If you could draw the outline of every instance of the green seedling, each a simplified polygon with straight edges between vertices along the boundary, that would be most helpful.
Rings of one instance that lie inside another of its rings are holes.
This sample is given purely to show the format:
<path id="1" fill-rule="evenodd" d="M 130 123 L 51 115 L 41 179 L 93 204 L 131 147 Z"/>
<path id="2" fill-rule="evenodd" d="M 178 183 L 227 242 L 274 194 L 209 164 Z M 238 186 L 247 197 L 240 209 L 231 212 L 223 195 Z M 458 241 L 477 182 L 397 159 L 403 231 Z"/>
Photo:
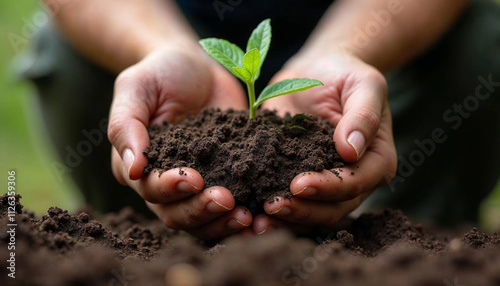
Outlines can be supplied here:
<path id="1" fill-rule="evenodd" d="M 308 116 L 303 114 L 296 114 L 291 118 L 290 122 L 283 125 L 281 129 L 277 128 L 272 128 L 268 126 L 268 122 L 266 118 L 263 123 L 265 127 L 268 131 L 272 131 L 273 130 L 277 133 L 281 133 L 283 128 L 284 129 L 291 130 L 298 130 L 305 131 L 307 130 L 303 127 L 297 124 L 297 120 L 299 119 L 303 119 L 305 121 L 314 121 L 313 117 L 312 115 Z"/>
<path id="2" fill-rule="evenodd" d="M 248 41 L 245 54 L 241 48 L 226 40 L 214 38 L 208 38 L 200 40 L 200 43 L 207 53 L 221 64 L 236 77 L 243 81 L 247 87 L 249 102 L 249 118 L 254 119 L 257 108 L 266 100 L 271 98 L 304 90 L 324 84 L 316 79 L 301 78 L 287 79 L 273 84 L 263 89 L 256 99 L 254 83 L 259 77 L 262 65 L 267 55 L 270 46 L 271 38 L 271 30 L 270 19 L 266 19 L 257 26 L 253 31 Z"/>
<path id="3" fill-rule="evenodd" d="M 298 119 L 302 119 L 305 121 L 313 121 L 313 116 L 309 116 L 302 114 L 297 114 L 293 116 L 290 122 L 284 125 L 284 128 L 289 130 L 296 129 L 305 131 L 306 129 L 303 127 L 297 124 L 296 122 Z"/>

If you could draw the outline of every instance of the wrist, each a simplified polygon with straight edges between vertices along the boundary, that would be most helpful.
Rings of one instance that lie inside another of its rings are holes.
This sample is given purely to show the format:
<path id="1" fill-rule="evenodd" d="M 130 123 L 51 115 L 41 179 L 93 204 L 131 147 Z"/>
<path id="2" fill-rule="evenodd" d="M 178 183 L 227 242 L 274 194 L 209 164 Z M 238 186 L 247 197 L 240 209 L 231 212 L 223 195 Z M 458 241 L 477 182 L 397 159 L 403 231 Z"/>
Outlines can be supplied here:
<path id="1" fill-rule="evenodd" d="M 149 55 L 154 53 L 165 52 L 179 52 L 184 54 L 201 55 L 202 49 L 196 39 L 189 37 L 185 37 L 173 39 L 162 39 L 157 37 L 153 39 L 144 39 L 140 42 L 142 43 L 138 48 L 136 53 L 136 57 L 139 61 L 143 59 Z"/>
<path id="2" fill-rule="evenodd" d="M 297 58 L 310 60 L 326 59 L 335 60 L 342 59 L 346 61 L 352 60 L 356 61 L 360 61 L 373 67 L 382 72 L 387 71 L 386 56 L 386 52 L 381 52 L 381 47 L 376 44 L 361 47 L 355 40 L 349 37 L 341 37 L 336 40 L 331 42 L 319 41 L 313 41 L 306 44 L 293 58 Z"/>
<path id="3" fill-rule="evenodd" d="M 356 53 L 351 50 L 340 47 L 338 48 L 332 48 L 323 51 L 301 50 L 287 61 L 284 65 L 281 71 L 284 72 L 301 75 L 305 70 L 314 69 L 322 70 L 333 62 L 336 67 L 347 63 L 358 62 L 362 62 L 366 64 Z"/>

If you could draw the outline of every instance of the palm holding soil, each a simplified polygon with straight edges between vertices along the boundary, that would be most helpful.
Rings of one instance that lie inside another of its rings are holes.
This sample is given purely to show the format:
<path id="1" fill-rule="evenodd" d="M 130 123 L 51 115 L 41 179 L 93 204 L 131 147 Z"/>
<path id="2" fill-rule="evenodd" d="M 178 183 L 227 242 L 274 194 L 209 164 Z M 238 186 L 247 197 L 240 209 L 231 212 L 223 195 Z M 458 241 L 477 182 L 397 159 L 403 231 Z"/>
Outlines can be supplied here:
<path id="1" fill-rule="evenodd" d="M 114 98 L 111 109 L 108 136 L 113 145 L 112 160 L 113 173 L 120 183 L 130 186 L 145 199 L 149 207 L 168 227 L 186 230 L 196 236 L 207 239 L 226 236 L 249 226 L 253 219 L 244 207 L 236 207 L 232 194 L 224 187 L 215 187 L 204 189 L 204 180 L 196 170 L 184 168 L 182 172 L 178 169 L 168 171 L 159 176 L 151 176 L 143 177 L 143 171 L 148 163 L 146 158 L 142 153 L 150 143 L 147 129 L 149 125 L 161 124 L 164 120 L 175 123 L 180 121 L 188 115 L 198 113 L 202 109 L 211 107 L 245 109 L 246 104 L 241 86 L 230 74 L 204 54 L 200 47 L 193 51 L 177 50 L 161 50 L 150 55 L 137 64 L 122 72 L 116 81 Z"/>
<path id="2" fill-rule="evenodd" d="M 290 200 L 279 198 L 275 203 L 266 203 L 264 207 L 269 216 L 260 215 L 255 218 L 253 228 L 255 232 L 262 232 L 270 227 L 287 226 L 298 231 L 305 230 L 310 225 L 332 225 L 357 207 L 379 186 L 388 183 L 388 179 L 395 173 L 397 161 L 392 133 L 392 123 L 386 95 L 387 91 L 385 79 L 377 70 L 356 58 L 343 54 L 338 54 L 320 58 L 303 58 L 297 57 L 289 62 L 282 71 L 277 74 L 272 81 L 293 77 L 312 77 L 323 81 L 326 87 L 309 90 L 283 97 L 274 98 L 263 104 L 264 108 L 275 109 L 282 113 L 289 112 L 293 114 L 301 112 L 313 114 L 327 119 L 337 126 L 334 137 L 336 148 L 342 158 L 348 162 L 358 162 L 344 167 L 342 172 L 343 180 L 339 180 L 334 174 L 328 171 L 319 172 L 309 172 L 304 175 L 298 175 L 292 182 L 290 188 L 293 196 Z M 352 171 L 356 175 L 350 175 Z"/>

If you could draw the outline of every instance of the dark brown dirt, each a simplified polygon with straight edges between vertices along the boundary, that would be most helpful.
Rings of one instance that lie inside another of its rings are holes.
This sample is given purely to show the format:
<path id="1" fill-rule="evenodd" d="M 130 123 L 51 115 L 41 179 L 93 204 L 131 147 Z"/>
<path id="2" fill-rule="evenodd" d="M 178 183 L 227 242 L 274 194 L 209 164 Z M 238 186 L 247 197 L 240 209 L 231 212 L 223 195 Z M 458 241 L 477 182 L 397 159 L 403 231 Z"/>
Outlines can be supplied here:
<path id="1" fill-rule="evenodd" d="M 388 210 L 380 214 L 367 214 L 348 223 L 346 229 L 326 231 L 324 235 L 315 236 L 311 234 L 312 238 L 296 237 L 285 231 L 277 231 L 259 236 L 233 236 L 211 247 L 182 232 L 166 229 L 158 220 L 146 220 L 127 207 L 117 214 L 108 214 L 97 221 L 88 213 L 70 214 L 58 208 L 50 208 L 48 214 L 38 219 L 17 204 L 15 236 L 16 279 L 8 278 L 7 261 L 11 251 L 7 248 L 9 240 L 7 214 L 7 198 L 2 196 L 0 204 L 0 285 L 215 285 L 424 285 L 500 285 L 500 238 L 499 234 L 487 235 L 474 228 L 461 237 L 451 238 L 428 234 L 421 226 L 412 224 L 401 212 Z"/>
<path id="2" fill-rule="evenodd" d="M 206 110 L 200 114 L 187 119 L 179 125 L 167 124 L 153 127 L 149 129 L 151 144 L 144 152 L 149 160 L 149 164 L 145 169 L 145 175 L 156 169 L 163 171 L 178 167 L 189 167 L 199 171 L 205 181 L 205 187 L 222 186 L 232 191 L 237 204 L 246 206 L 254 213 L 261 213 L 264 201 L 273 199 L 277 196 L 290 197 L 289 186 L 293 178 L 301 172 L 330 170 L 338 175 L 337 169 L 344 165 L 335 149 L 332 138 L 334 127 L 325 121 L 311 120 L 300 118 L 293 120 L 289 115 L 283 118 L 270 111 L 260 111 L 255 120 L 249 120 L 247 112 L 234 111 Z"/>

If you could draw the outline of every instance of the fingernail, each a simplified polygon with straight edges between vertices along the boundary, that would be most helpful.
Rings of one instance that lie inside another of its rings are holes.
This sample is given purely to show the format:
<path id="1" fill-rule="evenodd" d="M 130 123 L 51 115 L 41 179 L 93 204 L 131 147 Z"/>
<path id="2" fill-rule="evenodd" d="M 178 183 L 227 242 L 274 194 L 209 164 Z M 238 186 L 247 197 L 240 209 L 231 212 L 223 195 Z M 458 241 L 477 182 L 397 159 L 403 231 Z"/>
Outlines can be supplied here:
<path id="1" fill-rule="evenodd" d="M 229 221 L 228 224 L 227 224 L 230 229 L 241 229 L 249 226 L 248 224 L 244 224 L 244 223 L 236 219 L 233 219 Z"/>
<path id="2" fill-rule="evenodd" d="M 269 228 L 268 226 L 266 229 L 265 227 L 265 229 L 261 231 L 256 233 L 257 235 L 261 235 L 265 233 Z"/>
<path id="3" fill-rule="evenodd" d="M 225 206 L 219 202 L 215 200 L 213 200 L 207 204 L 207 208 L 210 212 L 215 213 L 219 213 L 223 211 L 227 211 L 232 209 L 230 208 Z"/>
<path id="4" fill-rule="evenodd" d="M 317 189 L 312 187 L 305 187 L 299 191 L 295 193 L 293 193 L 291 194 L 295 196 L 299 195 L 306 196 L 311 196 L 316 194 L 317 193 Z"/>
<path id="5" fill-rule="evenodd" d="M 283 207 L 283 206 L 282 204 L 279 208 L 271 212 L 268 212 L 268 214 L 272 215 L 277 213 L 281 211 Z"/>
<path id="6" fill-rule="evenodd" d="M 278 227 L 271 225 L 268 226 L 268 227 L 261 231 L 256 233 L 257 235 L 261 235 L 267 232 L 271 232 L 270 231 L 278 229 L 276 228 Z"/>
<path id="7" fill-rule="evenodd" d="M 353 147 L 355 151 L 357 156 L 357 160 L 359 160 L 360 156 L 363 151 L 366 142 L 364 137 L 362 133 L 361 132 L 356 130 L 350 133 L 347 139 L 348 143 Z"/>
<path id="8" fill-rule="evenodd" d="M 130 172 L 132 167 L 134 163 L 135 157 L 131 149 L 130 148 L 126 148 L 123 153 L 123 154 L 122 158 L 129 177 L 130 177 Z"/>
<path id="9" fill-rule="evenodd" d="M 190 183 L 186 181 L 182 181 L 177 184 L 177 189 L 182 192 L 188 193 L 192 193 L 195 191 L 199 191 L 203 189 L 198 187 L 197 187 Z"/>

